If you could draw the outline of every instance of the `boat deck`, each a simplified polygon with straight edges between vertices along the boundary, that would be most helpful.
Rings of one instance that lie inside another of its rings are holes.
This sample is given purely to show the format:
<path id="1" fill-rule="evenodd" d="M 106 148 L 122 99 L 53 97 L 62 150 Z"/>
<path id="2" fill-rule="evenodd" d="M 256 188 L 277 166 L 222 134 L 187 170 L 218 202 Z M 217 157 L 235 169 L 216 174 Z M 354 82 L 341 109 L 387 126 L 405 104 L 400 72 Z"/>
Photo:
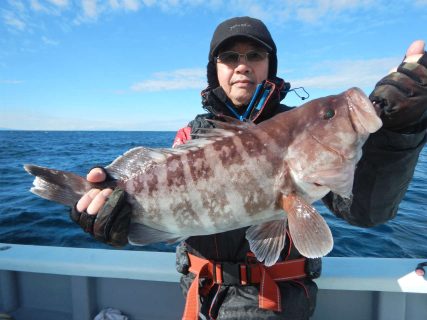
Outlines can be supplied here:
<path id="1" fill-rule="evenodd" d="M 4 244 L 0 244 L 0 311 L 11 315 L 17 320 L 73 320 L 92 319 L 100 310 L 110 307 L 119 309 L 132 320 L 163 319 L 180 319 L 184 303 L 184 299 L 179 288 L 179 275 L 175 270 L 175 253 L 53 247 Z M 321 278 L 315 280 L 319 287 L 317 308 L 313 320 L 343 320 L 427 320 L 427 278 L 415 275 L 414 268 L 423 260 L 415 259 L 363 258 L 343 258 L 325 257 L 323 261 L 323 270 Z"/>

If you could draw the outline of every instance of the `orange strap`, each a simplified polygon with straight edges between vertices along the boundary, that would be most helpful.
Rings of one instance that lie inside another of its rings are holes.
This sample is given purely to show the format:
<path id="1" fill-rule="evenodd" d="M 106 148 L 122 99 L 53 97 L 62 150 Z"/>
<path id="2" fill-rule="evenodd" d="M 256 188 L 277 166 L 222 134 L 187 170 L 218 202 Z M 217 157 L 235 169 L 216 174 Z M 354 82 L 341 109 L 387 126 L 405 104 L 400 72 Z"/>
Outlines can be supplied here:
<path id="1" fill-rule="evenodd" d="M 256 284 L 260 284 L 259 299 L 259 308 L 277 311 L 281 311 L 281 296 L 276 281 L 284 281 L 306 277 L 305 268 L 305 258 L 279 262 L 270 267 L 266 267 L 262 263 L 238 264 L 240 279 L 239 281 L 241 285 Z M 189 271 L 196 275 L 188 291 L 184 312 L 182 320 L 198 320 L 199 307 L 199 279 L 204 278 L 213 279 L 212 284 L 223 284 L 222 269 L 222 264 L 214 261 L 205 259 L 189 254 L 190 266 Z"/>
<path id="2" fill-rule="evenodd" d="M 195 279 L 192 282 L 187 293 L 187 297 L 184 312 L 182 319 L 185 320 L 197 320 L 200 307 L 199 306 L 199 281 L 200 277 L 205 278 L 212 278 L 213 272 L 213 264 L 211 261 L 194 256 L 195 255 L 188 254 L 190 259 L 190 266 L 189 271 L 196 275 Z"/>
<path id="3" fill-rule="evenodd" d="M 281 298 L 279 289 L 275 281 L 283 281 L 297 279 L 306 277 L 305 266 L 306 259 L 304 258 L 280 262 L 268 268 L 261 264 L 259 264 L 261 272 L 259 300 L 259 308 L 266 309 L 277 311 L 281 311 Z"/>

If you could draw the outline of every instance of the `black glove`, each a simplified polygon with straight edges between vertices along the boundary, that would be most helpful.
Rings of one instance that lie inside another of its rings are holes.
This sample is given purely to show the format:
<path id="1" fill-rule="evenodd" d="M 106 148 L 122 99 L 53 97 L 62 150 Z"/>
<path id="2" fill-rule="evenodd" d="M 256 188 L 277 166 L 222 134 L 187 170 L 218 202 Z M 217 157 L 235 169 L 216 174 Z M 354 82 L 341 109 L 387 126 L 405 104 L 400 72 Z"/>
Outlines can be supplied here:
<path id="1" fill-rule="evenodd" d="M 97 215 L 90 215 L 85 212 L 80 213 L 75 206 L 71 209 L 70 216 L 72 220 L 81 226 L 84 231 L 94 236 L 97 240 L 113 246 L 125 246 L 128 242 L 127 237 L 131 214 L 131 207 L 126 201 L 126 193 L 122 190 L 117 188 L 112 193 Z"/>
<path id="2" fill-rule="evenodd" d="M 380 106 L 381 110 L 381 118 L 383 122 L 383 127 L 391 131 L 402 133 L 416 133 L 427 129 L 427 54 L 425 51 L 421 58 L 415 63 L 404 63 L 400 64 L 396 72 L 391 73 L 379 81 L 370 96 L 370 100 Z"/>

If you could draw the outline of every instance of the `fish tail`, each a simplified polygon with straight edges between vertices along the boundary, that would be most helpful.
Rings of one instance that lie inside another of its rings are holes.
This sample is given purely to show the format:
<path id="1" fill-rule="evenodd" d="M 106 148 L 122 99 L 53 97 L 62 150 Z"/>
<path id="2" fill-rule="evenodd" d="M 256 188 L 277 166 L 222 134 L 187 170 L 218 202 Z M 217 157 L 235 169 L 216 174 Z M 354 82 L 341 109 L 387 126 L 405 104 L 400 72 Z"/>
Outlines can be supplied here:
<path id="1" fill-rule="evenodd" d="M 60 203 L 69 206 L 74 206 L 83 195 L 92 188 L 92 184 L 82 177 L 70 172 L 60 171 L 29 164 L 25 164 L 24 168 L 28 173 L 36 177 L 33 183 L 34 186 L 30 189 L 31 192 L 45 199 Z"/>

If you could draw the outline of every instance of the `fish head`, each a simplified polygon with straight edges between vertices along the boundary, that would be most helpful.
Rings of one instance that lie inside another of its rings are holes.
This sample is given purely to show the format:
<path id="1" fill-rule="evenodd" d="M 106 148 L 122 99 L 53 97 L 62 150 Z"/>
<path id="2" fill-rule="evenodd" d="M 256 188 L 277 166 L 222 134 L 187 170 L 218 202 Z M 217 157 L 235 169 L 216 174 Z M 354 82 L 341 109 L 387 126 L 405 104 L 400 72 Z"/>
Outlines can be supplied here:
<path id="1" fill-rule="evenodd" d="M 288 149 L 287 159 L 293 180 L 301 193 L 311 201 L 318 200 L 330 191 L 334 192 L 344 197 L 350 197 L 352 188 L 355 168 L 362 155 L 362 147 L 370 134 L 378 130 L 382 125 L 378 112 L 364 93 L 359 88 L 351 88 L 343 93 L 313 100 L 299 107 L 297 117 L 298 121 L 295 126 L 294 138 Z"/>

